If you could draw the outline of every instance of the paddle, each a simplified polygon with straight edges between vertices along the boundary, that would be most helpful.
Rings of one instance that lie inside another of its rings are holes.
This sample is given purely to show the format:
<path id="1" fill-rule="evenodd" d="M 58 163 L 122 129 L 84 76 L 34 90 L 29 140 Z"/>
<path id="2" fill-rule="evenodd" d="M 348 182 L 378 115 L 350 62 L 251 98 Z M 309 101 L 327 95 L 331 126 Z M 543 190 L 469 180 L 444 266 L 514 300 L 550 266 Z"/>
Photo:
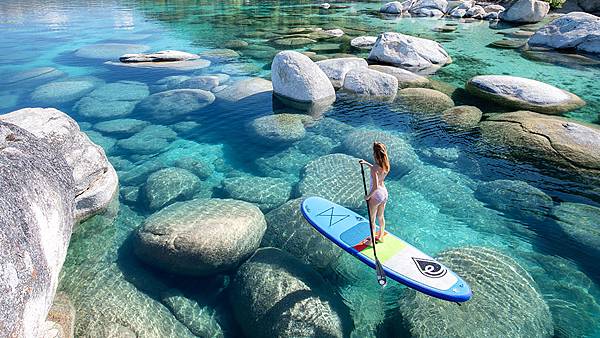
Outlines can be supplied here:
<path id="1" fill-rule="evenodd" d="M 382 266 L 377 256 L 376 251 L 376 242 L 373 229 L 374 229 L 374 225 L 371 222 L 371 218 L 370 209 L 367 201 L 367 206 L 370 232 L 372 245 L 373 247 L 373 252 L 376 265 L 376 273 L 378 282 L 380 286 L 385 287 L 387 283 L 386 276 Z M 367 190 L 363 164 L 361 162 L 361 171 L 365 196 L 369 195 L 368 194 Z"/>

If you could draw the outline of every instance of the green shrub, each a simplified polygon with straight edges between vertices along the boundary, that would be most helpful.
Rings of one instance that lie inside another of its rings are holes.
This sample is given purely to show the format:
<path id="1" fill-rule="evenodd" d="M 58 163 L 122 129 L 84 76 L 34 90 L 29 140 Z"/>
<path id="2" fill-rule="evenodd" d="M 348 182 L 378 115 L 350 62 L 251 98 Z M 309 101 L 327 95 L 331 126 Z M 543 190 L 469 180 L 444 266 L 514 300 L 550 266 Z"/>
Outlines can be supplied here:
<path id="1" fill-rule="evenodd" d="M 552 9 L 561 8 L 562 6 L 566 1 L 567 0 L 544 0 L 544 1 L 549 3 Z"/>

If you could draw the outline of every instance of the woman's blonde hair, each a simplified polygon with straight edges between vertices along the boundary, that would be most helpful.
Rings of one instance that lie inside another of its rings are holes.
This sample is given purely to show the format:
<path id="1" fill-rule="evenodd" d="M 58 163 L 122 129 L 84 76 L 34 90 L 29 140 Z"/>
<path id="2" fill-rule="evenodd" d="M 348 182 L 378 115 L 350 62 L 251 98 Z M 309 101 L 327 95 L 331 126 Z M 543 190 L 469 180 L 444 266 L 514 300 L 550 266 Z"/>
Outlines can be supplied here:
<path id="1" fill-rule="evenodd" d="M 386 173 L 389 172 L 390 168 L 390 164 L 387 152 L 387 148 L 384 143 L 378 142 L 374 142 L 373 145 L 373 150 L 374 158 L 376 162 Z"/>

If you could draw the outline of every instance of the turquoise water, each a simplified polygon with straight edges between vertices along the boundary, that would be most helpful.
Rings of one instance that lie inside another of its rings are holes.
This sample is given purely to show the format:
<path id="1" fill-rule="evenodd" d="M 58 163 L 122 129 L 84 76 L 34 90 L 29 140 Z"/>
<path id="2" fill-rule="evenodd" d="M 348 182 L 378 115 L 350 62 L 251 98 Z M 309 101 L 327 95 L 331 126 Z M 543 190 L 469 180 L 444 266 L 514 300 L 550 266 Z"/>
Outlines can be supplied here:
<path id="1" fill-rule="evenodd" d="M 163 168 L 181 166 L 183 161 L 196 160 L 194 168 L 201 184 L 178 199 L 233 196 L 222 182 L 235 177 L 273 177 L 292 192 L 282 200 L 257 200 L 252 191 L 237 190 L 234 197 L 260 204 L 265 214 L 289 199 L 300 197 L 298 187 L 305 164 L 329 153 L 346 152 L 345 137 L 350 132 L 375 130 L 406 141 L 418 155 L 410 174 L 390 178 L 387 184 L 391 198 L 385 213 L 389 229 L 432 255 L 454 247 L 483 246 L 513 258 L 533 279 L 537 292 L 549 308 L 551 319 L 545 319 L 555 337 L 600 337 L 600 275 L 598 250 L 569 240 L 550 212 L 562 202 L 572 202 L 600 206 L 598 188 L 559 178 L 555 172 L 491 156 L 476 130 L 462 133 L 448 132 L 436 118 L 427 118 L 394 103 L 369 102 L 341 96 L 329 110 L 308 126 L 302 139 L 280 144 L 264 141 L 247 126 L 258 117 L 287 110 L 267 94 L 233 103 L 217 99 L 213 105 L 189 112 L 176 102 L 165 108 L 171 117 L 167 119 L 136 103 L 151 94 L 163 91 L 166 76 L 217 75 L 229 86 L 248 77 L 269 78 L 271 57 L 282 48 L 267 41 L 296 27 L 342 28 L 349 36 L 376 35 L 383 31 L 397 31 L 440 41 L 455 61 L 432 77 L 444 88 L 461 87 L 470 77 L 481 74 L 509 74 L 540 80 L 570 91 L 587 101 L 587 106 L 566 115 L 582 121 L 597 123 L 600 104 L 600 67 L 569 61 L 540 62 L 528 59 L 517 50 L 491 48 L 486 46 L 518 28 L 490 29 L 487 21 L 465 22 L 409 18 L 386 20 L 373 13 L 381 4 L 370 2 L 335 3 L 341 7 L 324 12 L 308 1 L 213 2 L 203 1 L 19 1 L 0 3 L 0 74 L 0 114 L 24 107 L 55 107 L 75 118 L 86 133 L 105 150 L 120 177 L 120 196 L 106 215 L 98 216 L 76 227 L 62 274 L 60 289 L 68 293 L 78 312 L 77 336 L 123 336 L 129 332 L 148 337 L 218 336 L 236 337 L 242 335 L 243 324 L 234 314 L 230 286 L 235 271 L 201 279 L 165 273 L 141 263 L 134 257 L 130 235 L 154 211 L 164 206 L 153 207 L 141 196 L 149 175 Z M 353 259 L 326 246 L 315 250 L 320 256 L 307 261 L 344 301 L 354 325 L 348 334 L 354 337 L 417 335 L 421 332 L 408 324 L 413 313 L 399 302 L 410 296 L 406 289 L 395 283 L 380 292 L 372 272 Z M 152 70 L 113 66 L 104 63 L 123 54 L 124 45 L 92 59 L 85 50 L 94 44 L 128 44 L 128 48 L 153 50 L 174 49 L 203 54 L 212 61 L 211 67 L 190 71 Z M 511 202 L 512 196 L 482 196 L 478 188 L 482 182 L 502 179 L 524 181 L 532 187 L 520 203 Z M 298 225 L 293 206 L 285 210 L 285 205 L 267 217 L 268 232 L 295 232 Z M 351 54 L 366 56 L 364 52 L 351 50 L 346 38 L 297 47 L 302 51 L 321 48 L 320 55 Z M 136 118 L 143 126 L 117 132 L 121 124 L 98 124 L 120 118 Z M 238 38 L 248 42 L 248 47 L 214 53 Z M 449 22 L 458 24 L 456 32 L 440 33 L 432 30 Z M 505 331 L 508 335 L 537 336 L 541 331 L 523 329 L 519 332 Z M 512 321 L 484 325 L 522 329 Z M 285 237 L 279 246 L 304 259 L 302 252 L 285 246 Z M 498 308 L 482 307 L 493 318 Z M 75 90 L 66 88 L 66 81 L 76 81 Z M 600 220 L 591 217 L 590 224 L 598 226 Z M 486 107 L 485 113 L 495 112 L 496 107 Z M 317 315 L 308 307 L 305 316 Z M 513 313 L 515 323 L 523 313 Z"/>

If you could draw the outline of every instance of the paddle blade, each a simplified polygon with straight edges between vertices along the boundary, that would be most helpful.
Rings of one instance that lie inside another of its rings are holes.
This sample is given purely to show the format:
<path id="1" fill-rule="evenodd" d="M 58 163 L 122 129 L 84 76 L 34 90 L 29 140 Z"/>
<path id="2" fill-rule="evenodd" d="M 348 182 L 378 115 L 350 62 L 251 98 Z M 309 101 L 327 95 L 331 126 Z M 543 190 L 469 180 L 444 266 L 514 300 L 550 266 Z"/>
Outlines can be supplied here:
<path id="1" fill-rule="evenodd" d="M 381 287 L 385 287 L 387 285 L 387 281 L 385 273 L 381 264 L 377 258 L 376 261 L 376 270 L 377 278 L 378 282 Z"/>

